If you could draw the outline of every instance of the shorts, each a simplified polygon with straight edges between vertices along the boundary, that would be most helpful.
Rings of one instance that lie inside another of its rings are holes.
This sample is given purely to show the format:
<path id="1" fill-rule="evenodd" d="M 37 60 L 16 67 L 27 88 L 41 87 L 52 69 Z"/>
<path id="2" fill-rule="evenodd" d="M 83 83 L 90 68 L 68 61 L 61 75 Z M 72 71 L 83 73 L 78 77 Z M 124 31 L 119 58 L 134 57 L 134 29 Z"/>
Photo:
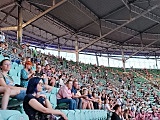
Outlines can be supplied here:
<path id="1" fill-rule="evenodd" d="M 25 96 L 26 96 L 26 90 L 20 90 L 20 93 L 13 97 L 20 101 L 23 101 Z"/>

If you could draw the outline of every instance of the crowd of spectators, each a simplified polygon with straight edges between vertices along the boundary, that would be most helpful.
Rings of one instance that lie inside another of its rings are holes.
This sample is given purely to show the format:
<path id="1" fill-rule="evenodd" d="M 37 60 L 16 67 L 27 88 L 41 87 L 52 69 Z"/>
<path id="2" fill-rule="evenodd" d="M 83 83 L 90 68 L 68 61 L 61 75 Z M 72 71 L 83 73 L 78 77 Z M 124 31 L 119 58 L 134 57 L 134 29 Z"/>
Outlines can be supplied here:
<path id="1" fill-rule="evenodd" d="M 65 103 L 68 105 L 68 109 L 72 110 L 79 109 L 102 109 L 106 110 L 108 115 L 108 119 L 115 120 L 121 119 L 128 120 L 132 119 L 139 120 L 160 120 L 160 90 L 156 88 L 150 84 L 146 81 L 144 82 L 136 81 L 138 77 L 131 68 L 127 73 L 123 73 L 116 69 L 116 70 L 102 66 L 98 66 L 89 64 L 79 63 L 71 61 L 67 61 L 66 59 L 52 55 L 46 55 L 34 50 L 33 55 L 25 56 L 24 50 L 21 51 L 13 47 L 12 55 L 16 56 L 10 60 L 6 59 L 2 60 L 0 64 L 1 69 L 0 74 L 0 91 L 3 95 L 2 100 L 2 109 L 7 109 L 8 102 L 10 97 L 25 101 L 24 102 L 24 110 L 31 120 L 34 119 L 36 112 L 51 114 L 60 115 L 65 119 L 67 119 L 64 114 L 57 110 L 53 110 L 45 94 L 51 92 L 53 87 L 59 88 L 57 95 L 57 104 Z M 24 67 L 21 69 L 20 76 L 21 82 L 19 85 L 14 83 L 14 81 L 12 77 L 7 74 L 11 70 L 12 61 Z M 0 47 L 6 49 L 4 44 L 0 42 Z M 23 44 L 21 48 L 26 50 L 26 46 Z M 152 96 L 152 102 L 150 99 Z"/>

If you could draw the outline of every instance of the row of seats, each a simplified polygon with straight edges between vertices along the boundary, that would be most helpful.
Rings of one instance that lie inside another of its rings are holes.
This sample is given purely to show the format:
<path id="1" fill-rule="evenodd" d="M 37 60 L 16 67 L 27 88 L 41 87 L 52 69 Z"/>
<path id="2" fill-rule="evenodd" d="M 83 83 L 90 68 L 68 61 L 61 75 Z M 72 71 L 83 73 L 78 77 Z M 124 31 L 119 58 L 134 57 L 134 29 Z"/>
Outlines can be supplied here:
<path id="1" fill-rule="evenodd" d="M 103 110 L 80 110 L 76 109 L 78 110 L 61 110 L 68 118 L 68 120 L 106 120 L 107 118 L 107 112 Z M 22 113 L 17 110 L 0 110 L 0 120 L 29 120 L 28 116 L 24 113 Z"/>

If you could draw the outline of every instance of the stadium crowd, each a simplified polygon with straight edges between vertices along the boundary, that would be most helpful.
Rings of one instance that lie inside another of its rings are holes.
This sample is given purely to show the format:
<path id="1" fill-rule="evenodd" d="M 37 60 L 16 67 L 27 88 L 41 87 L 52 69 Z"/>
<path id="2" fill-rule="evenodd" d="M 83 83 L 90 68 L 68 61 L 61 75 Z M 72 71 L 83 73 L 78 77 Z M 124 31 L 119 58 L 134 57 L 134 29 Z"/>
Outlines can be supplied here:
<path id="1" fill-rule="evenodd" d="M 77 63 L 72 61 L 68 61 L 64 58 L 55 56 L 50 54 L 46 55 L 39 52 L 35 50 L 30 54 L 31 50 L 27 48 L 29 47 L 23 44 L 20 49 L 14 47 L 10 50 L 7 43 L 0 42 L 0 46 L 3 51 L 8 51 L 14 56 L 10 59 L 4 52 L 0 53 L 8 59 L 3 59 L 0 63 L 1 70 L 0 73 L 0 93 L 4 95 L 2 95 L 2 102 L 1 109 L 7 109 L 8 102 L 10 97 L 14 98 L 18 100 L 23 101 L 23 106 L 26 113 L 29 116 L 30 120 L 43 118 L 45 116 L 38 113 L 51 114 L 55 114 L 51 116 L 54 118 L 54 115 L 60 115 L 64 119 L 68 119 L 61 111 L 52 109 L 50 102 L 45 94 L 51 92 L 53 87 L 59 88 L 57 95 L 57 101 L 58 105 L 63 103 L 67 103 L 61 109 L 68 109 L 72 110 L 79 109 L 103 109 L 107 111 L 106 114 L 108 114 L 108 119 L 115 120 L 132 120 L 130 119 L 139 120 L 160 120 L 160 89 L 153 86 L 146 80 L 141 81 L 141 78 L 139 81 L 139 76 L 135 73 L 133 69 L 129 69 L 127 73 L 121 73 L 119 69 L 114 68 L 107 68 L 107 67 L 81 63 L 82 62 Z M 21 84 L 14 84 L 14 78 L 8 74 L 10 72 L 13 62 L 21 66 L 20 76 Z M 25 54 L 27 51 L 28 55 Z"/>

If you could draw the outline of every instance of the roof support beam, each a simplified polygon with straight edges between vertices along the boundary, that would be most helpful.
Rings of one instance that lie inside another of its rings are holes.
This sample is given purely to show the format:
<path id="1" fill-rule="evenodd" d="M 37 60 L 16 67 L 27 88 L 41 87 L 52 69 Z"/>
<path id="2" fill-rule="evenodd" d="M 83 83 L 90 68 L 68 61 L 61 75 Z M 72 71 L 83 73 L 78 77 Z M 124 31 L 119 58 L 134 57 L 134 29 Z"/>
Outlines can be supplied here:
<path id="1" fill-rule="evenodd" d="M 12 26 L 10 27 L 6 27 L 0 28 L 0 31 L 3 31 L 14 30 L 16 31 L 17 30 L 17 26 Z"/>
<path id="2" fill-rule="evenodd" d="M 38 15 L 33 18 L 22 25 L 23 28 L 35 21 L 43 16 L 54 9 L 66 2 L 68 0 L 62 0 L 62 1 L 54 5 L 45 11 Z"/>
<path id="3" fill-rule="evenodd" d="M 0 19 L 0 24 L 2 24 L 7 18 L 16 7 L 16 5 L 13 6 L 13 7 L 6 15 L 1 21 Z"/>
<path id="4" fill-rule="evenodd" d="M 38 19 L 52 10 L 66 2 L 68 0 L 62 0 L 62 1 L 54 5 L 45 11 L 40 14 L 36 16 L 30 20 L 23 24 L 22 23 L 22 28 L 23 28 L 30 24 Z M 6 27 L 0 28 L 1 31 L 10 30 L 16 30 L 19 28 L 17 26 L 14 26 L 10 27 Z M 0 9 L 1 11 L 1 7 Z M 15 4 L 14 3 L 14 5 L 15 5 Z"/>
<path id="5" fill-rule="evenodd" d="M 134 53 L 124 60 L 126 61 L 133 56 L 142 51 L 145 49 L 158 41 L 160 40 L 156 40 L 152 42 L 144 47 L 143 47 L 139 50 Z"/>
<path id="6" fill-rule="evenodd" d="M 158 4 L 145 11 L 133 18 L 132 18 L 123 24 L 119 26 L 114 29 L 113 29 L 109 32 L 94 40 L 90 43 L 82 48 L 78 50 L 79 52 L 87 48 L 98 41 L 102 39 L 108 35 L 109 35 L 114 32 L 123 27 L 135 20 L 139 18 L 149 12 L 155 9 L 160 6 L 160 4 Z"/>
<path id="7" fill-rule="evenodd" d="M 0 7 L 0 11 L 4 9 L 6 9 L 15 5 L 16 5 L 16 2 L 12 2 L 7 4 L 6 4 Z"/>

